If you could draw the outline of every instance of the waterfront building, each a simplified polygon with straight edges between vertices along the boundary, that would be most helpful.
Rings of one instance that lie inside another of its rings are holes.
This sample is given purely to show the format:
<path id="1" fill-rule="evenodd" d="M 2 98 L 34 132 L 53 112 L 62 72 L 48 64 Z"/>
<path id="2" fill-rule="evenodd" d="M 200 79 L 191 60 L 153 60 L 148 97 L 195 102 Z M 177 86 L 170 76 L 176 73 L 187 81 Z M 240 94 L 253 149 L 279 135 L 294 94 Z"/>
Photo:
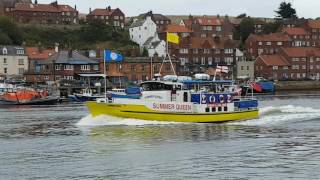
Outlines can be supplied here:
<path id="1" fill-rule="evenodd" d="M 283 27 L 281 31 L 285 34 L 289 36 L 292 41 L 292 47 L 308 47 L 312 45 L 313 43 L 310 36 L 311 34 L 304 29 L 305 28 L 299 27 L 285 27 L 284 29 Z"/>
<path id="2" fill-rule="evenodd" d="M 172 56 L 176 57 L 179 61 L 179 67 L 178 71 L 180 75 L 191 75 L 199 73 L 203 73 L 209 68 L 215 67 L 218 65 L 228 66 L 231 70 L 234 67 L 236 58 L 236 49 L 238 45 L 236 41 L 226 38 L 214 37 L 216 38 L 209 37 L 205 38 L 197 37 L 187 37 L 180 40 L 180 43 L 176 46 L 172 46 L 171 51 Z M 232 71 L 229 72 L 230 79 L 232 75 Z"/>
<path id="3" fill-rule="evenodd" d="M 23 76 L 24 72 L 28 70 L 28 56 L 27 56 L 24 48 L 20 46 L 0 46 L 0 72 L 1 76 L 5 76 L 7 78 L 13 77 L 13 78 L 17 77 L 19 79 L 23 79 Z"/>
<path id="4" fill-rule="evenodd" d="M 185 19 L 181 21 L 180 25 L 182 25 L 188 28 L 193 31 L 193 36 L 196 37 L 200 37 L 204 38 L 209 37 L 213 38 L 217 36 L 222 38 L 226 38 L 233 39 L 233 26 L 231 22 L 230 21 L 228 16 L 222 17 L 218 16 L 214 17 L 205 16 L 199 17 L 195 17 L 190 15 L 188 19 Z"/>
<path id="5" fill-rule="evenodd" d="M 151 74 L 155 74 L 159 73 L 161 65 L 163 61 L 163 58 L 159 57 L 150 58 L 146 57 L 125 57 L 122 62 L 110 62 L 106 63 L 106 70 L 108 79 L 113 85 L 118 87 L 122 86 L 129 81 L 132 82 L 139 82 L 149 80 L 153 78 Z M 170 63 L 166 62 L 168 63 L 164 63 L 161 72 L 161 76 L 169 75 L 173 75 L 173 72 Z M 176 72 L 178 64 L 177 59 L 172 59 L 173 66 Z M 102 72 L 103 70 L 104 63 L 101 59 L 100 64 L 100 68 Z"/>
<path id="6" fill-rule="evenodd" d="M 15 20 L 16 21 L 20 23 L 27 23 L 50 24 L 78 24 L 79 20 L 78 13 L 75 6 L 75 9 L 68 5 L 58 4 L 58 2 L 56 1 L 49 4 L 38 4 L 37 1 L 33 4 L 34 3 L 16 3 L 14 8 L 10 10 L 11 15 Z"/>
<path id="7" fill-rule="evenodd" d="M 104 9 L 94 9 L 92 12 L 90 7 L 89 13 L 86 17 L 86 21 L 90 23 L 90 22 L 99 21 L 103 22 L 105 24 L 110 25 L 116 27 L 122 28 L 123 30 L 125 23 L 125 15 L 119 8 L 111 9 L 111 7 L 109 6 Z"/>
<path id="8" fill-rule="evenodd" d="M 283 47 L 291 47 L 292 45 L 292 41 L 290 37 L 286 34 L 282 33 L 273 33 L 269 34 L 260 34 L 262 35 L 255 34 L 251 34 L 248 38 L 245 43 L 246 51 L 247 49 L 246 55 L 249 59 L 254 60 L 260 55 L 270 55 L 275 54 Z"/>
<path id="9" fill-rule="evenodd" d="M 152 57 L 156 55 L 160 57 L 161 57 L 165 56 L 166 50 L 166 45 L 165 41 L 159 39 L 157 31 L 157 26 L 153 20 L 152 21 L 151 16 L 148 16 L 144 19 L 134 19 L 134 21 L 131 25 L 129 29 L 129 33 L 130 37 L 131 40 L 139 45 L 141 53 L 145 48 L 148 52 L 149 57 Z"/>
<path id="10" fill-rule="evenodd" d="M 165 15 L 159 14 L 155 14 L 151 11 L 148 12 L 143 14 L 141 14 L 136 18 L 141 19 L 146 19 L 147 17 L 151 17 L 152 21 L 156 24 L 157 30 L 157 31 L 161 31 L 166 28 L 166 26 L 171 24 L 171 20 L 167 17 Z"/>
<path id="11" fill-rule="evenodd" d="M 277 55 L 261 55 L 256 59 L 255 64 L 255 77 L 262 77 L 270 79 L 276 79 L 280 80 L 285 79 L 291 79 L 295 80 L 306 79 L 320 79 L 320 49 L 313 47 L 291 47 L 287 48 L 281 48 Z"/>
<path id="12" fill-rule="evenodd" d="M 48 84 L 49 83 L 54 81 L 54 64 L 52 61 L 48 61 L 48 58 L 57 52 L 58 52 L 58 50 L 50 49 L 46 49 L 39 47 L 26 47 L 26 52 L 28 56 L 29 60 L 29 70 L 24 73 L 27 82 L 34 83 Z"/>

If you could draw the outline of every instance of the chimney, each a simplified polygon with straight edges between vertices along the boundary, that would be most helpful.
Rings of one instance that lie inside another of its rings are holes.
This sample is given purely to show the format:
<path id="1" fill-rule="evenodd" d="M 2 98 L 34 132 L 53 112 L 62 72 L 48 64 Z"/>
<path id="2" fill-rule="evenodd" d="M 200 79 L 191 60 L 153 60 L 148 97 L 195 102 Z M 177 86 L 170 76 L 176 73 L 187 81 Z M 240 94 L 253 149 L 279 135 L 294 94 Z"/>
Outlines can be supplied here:
<path id="1" fill-rule="evenodd" d="M 77 6 L 75 4 L 74 9 L 77 10 Z"/>
<path id="2" fill-rule="evenodd" d="M 38 1 L 36 0 L 34 2 L 34 4 L 38 4 Z"/>
<path id="3" fill-rule="evenodd" d="M 71 49 L 69 49 L 68 52 L 68 58 L 72 58 L 73 57 L 73 53 Z"/>
<path id="4" fill-rule="evenodd" d="M 111 11 L 111 6 L 108 6 L 107 9 L 109 11 Z"/>
<path id="5" fill-rule="evenodd" d="M 59 51 L 59 43 L 55 43 L 55 52 L 58 53 Z"/>
<path id="6" fill-rule="evenodd" d="M 89 13 L 93 12 L 92 11 L 91 6 L 89 9 Z"/>

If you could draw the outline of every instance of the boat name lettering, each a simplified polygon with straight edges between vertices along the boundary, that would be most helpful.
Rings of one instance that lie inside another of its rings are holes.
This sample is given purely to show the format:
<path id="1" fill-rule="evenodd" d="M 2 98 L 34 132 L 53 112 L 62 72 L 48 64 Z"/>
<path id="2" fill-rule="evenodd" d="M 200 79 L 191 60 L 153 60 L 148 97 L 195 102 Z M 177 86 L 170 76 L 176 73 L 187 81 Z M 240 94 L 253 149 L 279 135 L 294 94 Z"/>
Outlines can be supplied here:
<path id="1" fill-rule="evenodd" d="M 188 111 L 192 110 L 192 106 L 191 105 L 179 104 L 173 104 L 157 103 L 153 103 L 153 109 L 168 110 L 173 110 L 184 111 Z"/>

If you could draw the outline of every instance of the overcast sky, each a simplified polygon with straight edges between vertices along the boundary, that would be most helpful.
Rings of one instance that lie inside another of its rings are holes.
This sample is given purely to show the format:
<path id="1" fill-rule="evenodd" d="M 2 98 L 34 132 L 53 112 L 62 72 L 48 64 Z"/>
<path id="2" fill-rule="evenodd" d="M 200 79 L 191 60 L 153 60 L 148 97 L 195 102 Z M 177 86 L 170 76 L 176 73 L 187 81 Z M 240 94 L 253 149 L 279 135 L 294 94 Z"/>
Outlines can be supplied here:
<path id="1" fill-rule="evenodd" d="M 218 14 L 223 15 L 227 14 L 230 16 L 235 16 L 242 13 L 245 13 L 250 16 L 259 17 L 274 17 L 275 15 L 274 11 L 279 7 L 279 4 L 284 0 L 58 0 L 58 4 L 67 4 L 73 6 L 77 3 L 78 10 L 82 13 L 88 13 L 89 7 L 93 8 L 102 8 L 109 5 L 113 8 L 118 7 L 128 16 L 134 16 L 151 10 L 156 13 L 161 13 L 167 15 L 187 15 L 191 14 L 196 15 L 214 15 Z M 320 0 L 286 0 L 287 2 L 291 2 L 296 10 L 299 17 L 312 18 L 320 17 Z M 48 3 L 54 0 L 38 0 L 38 3 Z"/>

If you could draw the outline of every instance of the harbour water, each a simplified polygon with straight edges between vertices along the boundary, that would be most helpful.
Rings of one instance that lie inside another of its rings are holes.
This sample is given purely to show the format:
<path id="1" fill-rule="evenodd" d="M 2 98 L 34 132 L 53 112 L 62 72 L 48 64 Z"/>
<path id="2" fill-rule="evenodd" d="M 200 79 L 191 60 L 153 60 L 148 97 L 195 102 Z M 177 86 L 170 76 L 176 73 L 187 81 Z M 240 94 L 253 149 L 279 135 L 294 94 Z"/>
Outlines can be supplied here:
<path id="1" fill-rule="evenodd" d="M 0 107 L 0 179 L 162 179 L 304 179 L 320 179 L 320 109 L 319 105 L 320 97 L 307 95 L 302 96 L 285 94 L 280 97 L 271 97 L 261 98 L 261 118 L 256 120 L 215 124 L 199 124 L 165 123 L 127 119 L 119 119 L 108 117 L 91 118 L 85 106 L 78 104 L 67 104 L 54 106 L 38 107 L 33 106 L 25 107 Z"/>

